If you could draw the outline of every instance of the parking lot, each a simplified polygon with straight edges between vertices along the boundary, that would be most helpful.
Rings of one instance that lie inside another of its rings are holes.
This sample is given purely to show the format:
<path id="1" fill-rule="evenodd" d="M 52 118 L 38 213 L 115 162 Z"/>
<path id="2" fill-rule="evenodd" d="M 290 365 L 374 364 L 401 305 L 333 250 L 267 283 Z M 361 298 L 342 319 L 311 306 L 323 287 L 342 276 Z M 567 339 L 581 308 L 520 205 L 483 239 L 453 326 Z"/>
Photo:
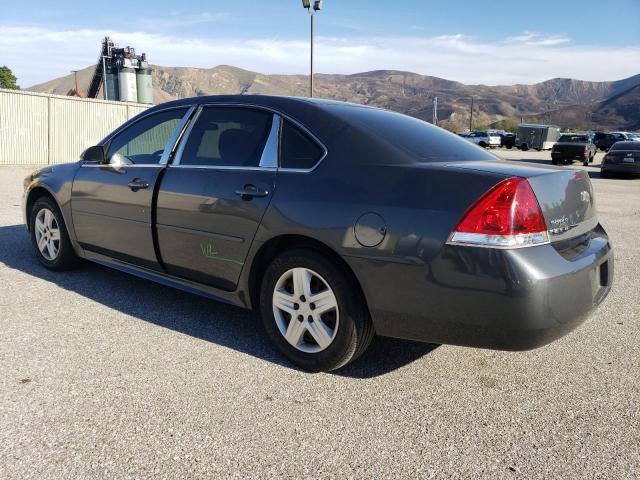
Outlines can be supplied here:
<path id="1" fill-rule="evenodd" d="M 281 477 L 368 478 L 639 478 L 640 466 L 640 179 L 600 179 L 598 173 L 602 152 L 588 169 L 595 187 L 598 212 L 615 248 L 615 282 L 609 298 L 579 329 L 552 344 L 530 352 L 513 353 L 381 339 L 357 362 L 333 374 L 308 374 L 290 367 L 270 346 L 255 315 L 89 263 L 70 273 L 52 273 L 38 265 L 20 215 L 22 180 L 30 168 L 0 166 L 0 479 Z M 507 160 L 549 164 L 549 152 L 512 150 L 494 151 Z"/>

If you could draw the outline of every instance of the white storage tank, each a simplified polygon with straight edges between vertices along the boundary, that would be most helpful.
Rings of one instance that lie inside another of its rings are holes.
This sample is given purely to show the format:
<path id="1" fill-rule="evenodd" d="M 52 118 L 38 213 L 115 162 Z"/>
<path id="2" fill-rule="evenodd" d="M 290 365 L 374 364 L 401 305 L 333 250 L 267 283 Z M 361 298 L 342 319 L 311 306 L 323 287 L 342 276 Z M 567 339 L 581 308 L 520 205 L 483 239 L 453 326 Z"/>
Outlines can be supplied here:
<path id="1" fill-rule="evenodd" d="M 137 90 L 136 71 L 129 62 L 127 62 L 120 66 L 118 75 L 119 85 L 120 101 L 137 102 Z"/>
<path id="2" fill-rule="evenodd" d="M 145 62 L 143 62 L 137 72 L 136 78 L 137 84 L 137 99 L 138 103 L 149 104 L 153 104 L 152 76 L 152 71 Z"/>

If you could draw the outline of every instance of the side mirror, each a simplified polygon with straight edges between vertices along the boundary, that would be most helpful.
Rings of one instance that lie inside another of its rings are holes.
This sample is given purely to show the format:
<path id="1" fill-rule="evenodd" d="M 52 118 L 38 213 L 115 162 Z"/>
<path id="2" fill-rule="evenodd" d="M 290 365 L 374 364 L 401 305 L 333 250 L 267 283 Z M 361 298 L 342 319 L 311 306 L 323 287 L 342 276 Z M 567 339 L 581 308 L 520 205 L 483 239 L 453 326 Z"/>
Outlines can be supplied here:
<path id="1" fill-rule="evenodd" d="M 106 163 L 104 148 L 101 146 L 92 146 L 87 149 L 82 153 L 81 157 L 82 161 L 89 163 L 96 163 L 101 164 Z"/>

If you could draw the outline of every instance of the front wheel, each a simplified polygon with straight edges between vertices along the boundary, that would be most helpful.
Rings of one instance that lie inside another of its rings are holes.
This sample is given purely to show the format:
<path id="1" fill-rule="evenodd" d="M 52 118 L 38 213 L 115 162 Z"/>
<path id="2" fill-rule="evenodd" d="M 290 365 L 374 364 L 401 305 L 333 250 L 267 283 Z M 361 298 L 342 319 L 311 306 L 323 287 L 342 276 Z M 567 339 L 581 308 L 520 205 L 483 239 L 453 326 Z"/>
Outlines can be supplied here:
<path id="1" fill-rule="evenodd" d="M 296 249 L 282 254 L 271 263 L 264 274 L 260 294 L 260 311 L 265 328 L 271 340 L 287 359 L 300 368 L 316 372 L 334 370 L 346 364 L 364 352 L 373 338 L 374 331 L 365 303 L 356 287 L 343 269 L 314 251 L 303 249 Z"/>
<path id="2" fill-rule="evenodd" d="M 41 197 L 35 201 L 31 211 L 30 222 L 31 239 L 39 261 L 48 269 L 60 271 L 74 268 L 80 261 L 74 251 L 69 238 L 63 216 L 55 202 L 47 197 Z"/>

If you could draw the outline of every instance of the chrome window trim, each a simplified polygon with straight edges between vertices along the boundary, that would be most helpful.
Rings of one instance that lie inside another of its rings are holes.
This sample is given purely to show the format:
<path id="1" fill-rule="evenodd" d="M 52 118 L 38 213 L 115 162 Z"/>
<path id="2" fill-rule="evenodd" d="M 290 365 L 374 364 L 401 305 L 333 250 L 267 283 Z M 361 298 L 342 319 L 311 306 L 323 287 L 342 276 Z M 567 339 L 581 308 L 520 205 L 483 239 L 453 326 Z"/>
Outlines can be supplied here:
<path id="1" fill-rule="evenodd" d="M 280 130 L 282 121 L 279 114 L 273 113 L 272 116 L 272 126 L 267 140 L 263 149 L 259 164 L 259 168 L 277 168 L 279 161 Z"/>
<path id="2" fill-rule="evenodd" d="M 228 102 L 222 103 L 203 103 L 198 105 L 197 111 L 185 132 L 181 137 L 179 146 L 169 166 L 173 168 L 188 168 L 230 170 L 245 170 L 249 171 L 264 170 L 273 170 L 277 169 L 278 172 L 303 173 L 311 173 L 321 164 L 328 154 L 326 146 L 306 127 L 298 121 L 290 116 L 274 108 L 266 106 L 250 103 Z M 204 107 L 240 107 L 264 110 L 280 117 L 280 125 L 277 146 L 277 167 L 244 167 L 181 165 L 179 163 L 187 141 L 192 129 Z M 323 153 L 314 166 L 308 169 L 285 168 L 280 166 L 280 145 L 281 137 L 280 133 L 283 123 L 283 119 L 289 121 L 308 136 L 319 146 Z"/>

